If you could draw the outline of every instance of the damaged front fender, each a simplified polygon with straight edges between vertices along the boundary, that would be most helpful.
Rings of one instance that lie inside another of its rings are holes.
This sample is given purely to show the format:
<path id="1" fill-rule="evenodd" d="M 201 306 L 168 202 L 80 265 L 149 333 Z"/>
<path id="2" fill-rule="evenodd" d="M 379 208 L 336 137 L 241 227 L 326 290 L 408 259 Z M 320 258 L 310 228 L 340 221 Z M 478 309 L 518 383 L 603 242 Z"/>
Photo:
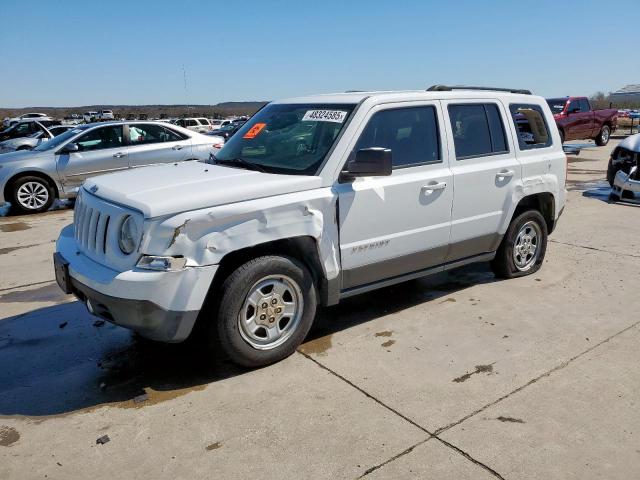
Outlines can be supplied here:
<path id="1" fill-rule="evenodd" d="M 155 219 L 148 220 L 147 242 L 142 245 L 142 251 L 149 255 L 183 256 L 187 258 L 187 266 L 199 266 L 219 264 L 226 255 L 238 250 L 273 241 L 304 236 L 314 238 L 325 278 L 330 279 L 336 278 L 340 271 L 337 227 L 335 217 L 337 197 L 329 187 L 315 190 L 300 192 L 212 207 L 180 214 L 161 220 Z"/>

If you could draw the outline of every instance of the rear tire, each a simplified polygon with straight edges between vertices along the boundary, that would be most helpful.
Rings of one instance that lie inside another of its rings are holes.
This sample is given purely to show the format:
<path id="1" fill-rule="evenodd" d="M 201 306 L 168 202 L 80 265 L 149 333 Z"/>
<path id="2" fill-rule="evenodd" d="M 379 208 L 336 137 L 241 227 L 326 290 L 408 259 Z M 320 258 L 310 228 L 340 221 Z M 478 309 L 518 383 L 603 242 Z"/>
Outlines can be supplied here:
<path id="1" fill-rule="evenodd" d="M 608 144 L 610 137 L 610 128 L 608 125 L 604 125 L 601 130 L 597 137 L 594 139 L 597 146 L 604 146 Z"/>
<path id="2" fill-rule="evenodd" d="M 16 151 L 28 151 L 32 150 L 32 148 L 28 146 L 21 146 L 16 149 Z"/>
<path id="3" fill-rule="evenodd" d="M 55 191 L 52 185 L 46 179 L 35 176 L 23 176 L 13 181 L 10 188 L 11 196 L 11 203 L 16 212 L 25 214 L 43 212 L 49 209 L 53 203 L 55 198 Z"/>
<path id="4" fill-rule="evenodd" d="M 219 290 L 220 300 L 217 304 L 215 321 L 210 322 L 208 336 L 212 347 L 222 349 L 233 362 L 248 367 L 257 367 L 271 364 L 290 356 L 303 341 L 310 329 L 315 317 L 317 302 L 317 295 L 312 276 L 306 267 L 295 259 L 283 256 L 263 256 L 251 260 L 237 268 L 224 282 Z"/>
<path id="5" fill-rule="evenodd" d="M 543 262 L 546 251 L 548 234 L 546 221 L 537 210 L 528 210 L 513 218 L 502 241 L 494 259 L 491 263 L 491 267 L 497 278 L 514 278 L 532 274 L 539 270 Z"/>

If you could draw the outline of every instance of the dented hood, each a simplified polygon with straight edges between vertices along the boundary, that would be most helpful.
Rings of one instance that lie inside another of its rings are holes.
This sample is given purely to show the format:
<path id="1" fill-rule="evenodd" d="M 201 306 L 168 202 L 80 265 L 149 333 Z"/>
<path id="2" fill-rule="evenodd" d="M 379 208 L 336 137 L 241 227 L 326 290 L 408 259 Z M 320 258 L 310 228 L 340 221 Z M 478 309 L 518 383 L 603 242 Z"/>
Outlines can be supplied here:
<path id="1" fill-rule="evenodd" d="M 84 184 L 84 188 L 95 195 L 109 201 L 136 209 L 142 212 L 146 218 L 151 218 L 214 206 L 319 188 L 322 178 L 313 176 L 284 175 L 264 173 L 237 168 L 211 165 L 198 162 L 184 162 L 176 164 L 171 164 L 138 168 L 88 179 Z"/>
<path id="2" fill-rule="evenodd" d="M 636 135 L 631 135 L 626 138 L 619 143 L 618 148 L 624 148 L 628 150 L 636 153 L 640 152 L 640 134 L 634 134 Z"/>

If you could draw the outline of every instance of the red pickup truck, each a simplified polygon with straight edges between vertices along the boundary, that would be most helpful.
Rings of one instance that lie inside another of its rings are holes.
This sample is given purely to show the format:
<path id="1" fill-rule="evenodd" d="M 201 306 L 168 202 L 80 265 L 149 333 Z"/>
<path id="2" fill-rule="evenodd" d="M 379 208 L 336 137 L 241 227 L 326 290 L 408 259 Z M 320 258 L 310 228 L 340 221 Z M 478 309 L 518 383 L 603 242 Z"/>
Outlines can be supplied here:
<path id="1" fill-rule="evenodd" d="M 584 97 L 566 97 L 564 98 L 551 98 L 547 100 L 553 114 L 563 142 L 567 140 L 594 139 L 597 145 L 602 146 L 607 145 L 611 133 L 616 130 L 617 123 L 618 109 L 593 110 L 588 99 Z"/>

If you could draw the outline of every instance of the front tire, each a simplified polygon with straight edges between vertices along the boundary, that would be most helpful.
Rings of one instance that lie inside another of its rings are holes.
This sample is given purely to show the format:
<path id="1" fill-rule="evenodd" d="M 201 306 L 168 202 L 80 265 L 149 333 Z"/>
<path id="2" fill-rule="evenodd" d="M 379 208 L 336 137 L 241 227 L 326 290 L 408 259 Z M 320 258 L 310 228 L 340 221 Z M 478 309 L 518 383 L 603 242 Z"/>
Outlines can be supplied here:
<path id="1" fill-rule="evenodd" d="M 546 251 L 548 234 L 546 222 L 540 213 L 535 210 L 529 210 L 520 214 L 512 220 L 493 261 L 491 263 L 491 267 L 495 275 L 500 278 L 514 278 L 532 274 L 539 270 L 543 262 Z"/>
<path id="2" fill-rule="evenodd" d="M 220 300 L 218 304 L 216 319 L 210 326 L 209 337 L 216 347 L 221 348 L 233 362 L 248 367 L 257 367 L 271 364 L 290 356 L 305 338 L 314 320 L 317 306 L 317 295 L 312 276 L 306 267 L 295 259 L 283 256 L 263 256 L 249 261 L 236 269 L 224 282 L 220 290 Z"/>
<path id="3" fill-rule="evenodd" d="M 46 180 L 40 177 L 32 176 L 25 176 L 19 178 L 12 183 L 11 191 L 12 205 L 15 210 L 19 213 L 37 213 L 47 211 L 51 206 L 55 198 L 55 191 L 52 185 Z"/>
<path id="4" fill-rule="evenodd" d="M 596 145 L 600 146 L 604 146 L 608 144 L 610 137 L 610 128 L 608 125 L 604 125 L 601 130 L 597 137 L 594 139 L 596 143 Z"/>

